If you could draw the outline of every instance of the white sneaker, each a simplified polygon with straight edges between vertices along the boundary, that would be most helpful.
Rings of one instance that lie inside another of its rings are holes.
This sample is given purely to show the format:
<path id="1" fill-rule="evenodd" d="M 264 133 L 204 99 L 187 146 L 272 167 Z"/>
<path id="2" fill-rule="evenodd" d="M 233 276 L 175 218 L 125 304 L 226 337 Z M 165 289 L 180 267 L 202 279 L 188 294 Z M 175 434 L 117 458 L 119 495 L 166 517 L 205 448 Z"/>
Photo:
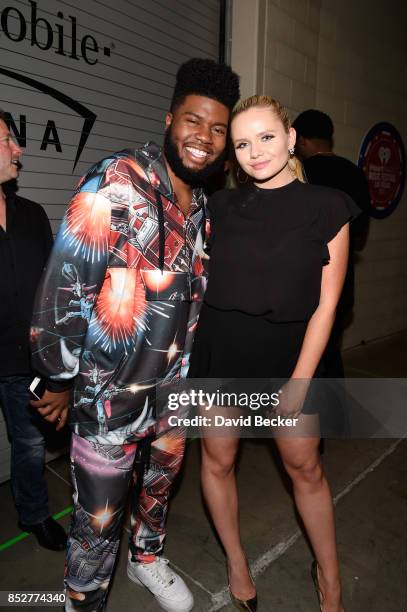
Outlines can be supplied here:
<path id="1" fill-rule="evenodd" d="M 162 609 L 168 612 L 188 612 L 193 609 L 194 601 L 193 595 L 182 578 L 170 568 L 168 559 L 157 557 L 155 562 L 149 563 L 131 562 L 131 552 L 129 551 L 127 570 L 127 574 L 130 580 L 139 585 L 144 586 L 154 595 L 158 603 Z"/>

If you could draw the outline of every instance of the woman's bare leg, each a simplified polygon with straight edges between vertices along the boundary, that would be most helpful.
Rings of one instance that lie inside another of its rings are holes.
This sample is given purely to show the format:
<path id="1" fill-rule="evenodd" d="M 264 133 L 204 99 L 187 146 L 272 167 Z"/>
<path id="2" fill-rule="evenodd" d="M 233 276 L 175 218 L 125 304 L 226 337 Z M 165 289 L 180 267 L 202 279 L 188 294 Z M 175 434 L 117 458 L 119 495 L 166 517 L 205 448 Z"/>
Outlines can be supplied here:
<path id="1" fill-rule="evenodd" d="M 228 566 L 230 588 L 235 597 L 245 600 L 254 597 L 255 589 L 250 576 L 247 562 L 240 538 L 238 499 L 235 472 L 235 462 L 240 438 L 231 438 L 208 437 L 202 439 L 202 468 L 201 473 L 203 493 L 213 521 L 226 553 Z"/>
<path id="2" fill-rule="evenodd" d="M 282 437 L 275 440 L 285 467 L 292 480 L 295 502 L 313 548 L 318 565 L 318 574 L 320 590 L 323 597 L 323 612 L 343 612 L 344 608 L 341 601 L 341 591 L 332 498 L 328 483 L 324 474 L 319 453 L 319 438 L 304 438 Z"/>

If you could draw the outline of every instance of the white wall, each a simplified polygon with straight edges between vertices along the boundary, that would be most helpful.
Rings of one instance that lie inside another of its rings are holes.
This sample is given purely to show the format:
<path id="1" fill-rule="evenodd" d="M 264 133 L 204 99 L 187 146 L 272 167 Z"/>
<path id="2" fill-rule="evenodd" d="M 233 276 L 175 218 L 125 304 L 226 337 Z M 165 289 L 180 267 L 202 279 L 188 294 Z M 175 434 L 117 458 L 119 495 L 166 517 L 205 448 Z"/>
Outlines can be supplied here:
<path id="1" fill-rule="evenodd" d="M 233 24 L 241 23 L 241 14 L 247 21 L 247 34 L 251 39 L 251 46 L 237 26 L 232 31 L 232 65 L 242 76 L 242 92 L 244 96 L 254 93 L 269 93 L 289 107 L 291 117 L 308 108 L 319 108 L 331 116 L 335 125 L 336 152 L 356 162 L 364 135 L 378 121 L 387 121 L 395 125 L 407 144 L 407 115 L 405 108 L 407 89 L 407 38 L 405 34 L 407 22 L 407 3 L 403 0 L 380 1 L 376 0 L 326 0 L 233 0 Z M 396 211 L 385 220 L 372 219 L 368 243 L 356 266 L 356 301 L 354 321 L 345 333 L 344 346 L 351 346 L 396 332 L 407 327 L 407 190 Z M 249 48 L 244 57 L 238 51 L 241 44 Z"/>

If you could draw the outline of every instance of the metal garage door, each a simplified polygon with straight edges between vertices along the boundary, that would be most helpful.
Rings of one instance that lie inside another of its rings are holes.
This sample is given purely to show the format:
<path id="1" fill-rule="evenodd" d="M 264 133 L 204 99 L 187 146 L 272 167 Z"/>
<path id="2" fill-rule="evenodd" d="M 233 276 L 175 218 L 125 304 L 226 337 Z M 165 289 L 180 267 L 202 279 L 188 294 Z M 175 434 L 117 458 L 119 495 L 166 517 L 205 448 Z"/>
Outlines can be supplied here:
<path id="1" fill-rule="evenodd" d="M 222 1 L 218 0 L 117 0 L 113 3 L 103 0 L 7 0 L 0 3 L 0 107 L 9 112 L 13 118 L 12 131 L 25 151 L 23 162 L 24 167 L 19 182 L 20 194 L 44 205 L 55 232 L 75 184 L 88 166 L 109 153 L 153 139 L 161 143 L 164 117 L 167 110 L 179 64 L 192 56 L 219 58 L 219 26 Z M 8 454 L 4 426 L 0 421 L 0 480 L 8 477 Z"/>

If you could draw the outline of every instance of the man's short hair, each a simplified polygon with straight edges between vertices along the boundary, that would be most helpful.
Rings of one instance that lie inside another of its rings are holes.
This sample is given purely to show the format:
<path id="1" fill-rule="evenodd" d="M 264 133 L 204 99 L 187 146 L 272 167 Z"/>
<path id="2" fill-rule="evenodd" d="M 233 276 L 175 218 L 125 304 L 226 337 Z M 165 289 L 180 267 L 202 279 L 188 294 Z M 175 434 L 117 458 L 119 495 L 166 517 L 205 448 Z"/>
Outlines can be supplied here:
<path id="1" fill-rule="evenodd" d="M 225 106 L 231 111 L 238 100 L 240 96 L 239 83 L 239 76 L 231 70 L 230 66 L 224 64 L 220 64 L 210 59 L 197 58 L 193 58 L 182 64 L 178 70 L 176 77 L 176 81 L 170 111 L 174 112 L 180 104 L 182 104 L 186 96 L 191 95 L 198 95 L 210 98 L 219 102 Z"/>
<path id="2" fill-rule="evenodd" d="M 292 126 L 296 130 L 297 136 L 302 136 L 305 138 L 315 138 L 325 140 L 332 143 L 334 130 L 334 126 L 330 117 L 324 112 L 314 109 L 309 109 L 299 114 L 297 118 L 293 121 Z"/>
<path id="3" fill-rule="evenodd" d="M 9 119 L 9 113 L 0 108 L 0 120 L 5 121 L 3 122 L 8 123 Z"/>

